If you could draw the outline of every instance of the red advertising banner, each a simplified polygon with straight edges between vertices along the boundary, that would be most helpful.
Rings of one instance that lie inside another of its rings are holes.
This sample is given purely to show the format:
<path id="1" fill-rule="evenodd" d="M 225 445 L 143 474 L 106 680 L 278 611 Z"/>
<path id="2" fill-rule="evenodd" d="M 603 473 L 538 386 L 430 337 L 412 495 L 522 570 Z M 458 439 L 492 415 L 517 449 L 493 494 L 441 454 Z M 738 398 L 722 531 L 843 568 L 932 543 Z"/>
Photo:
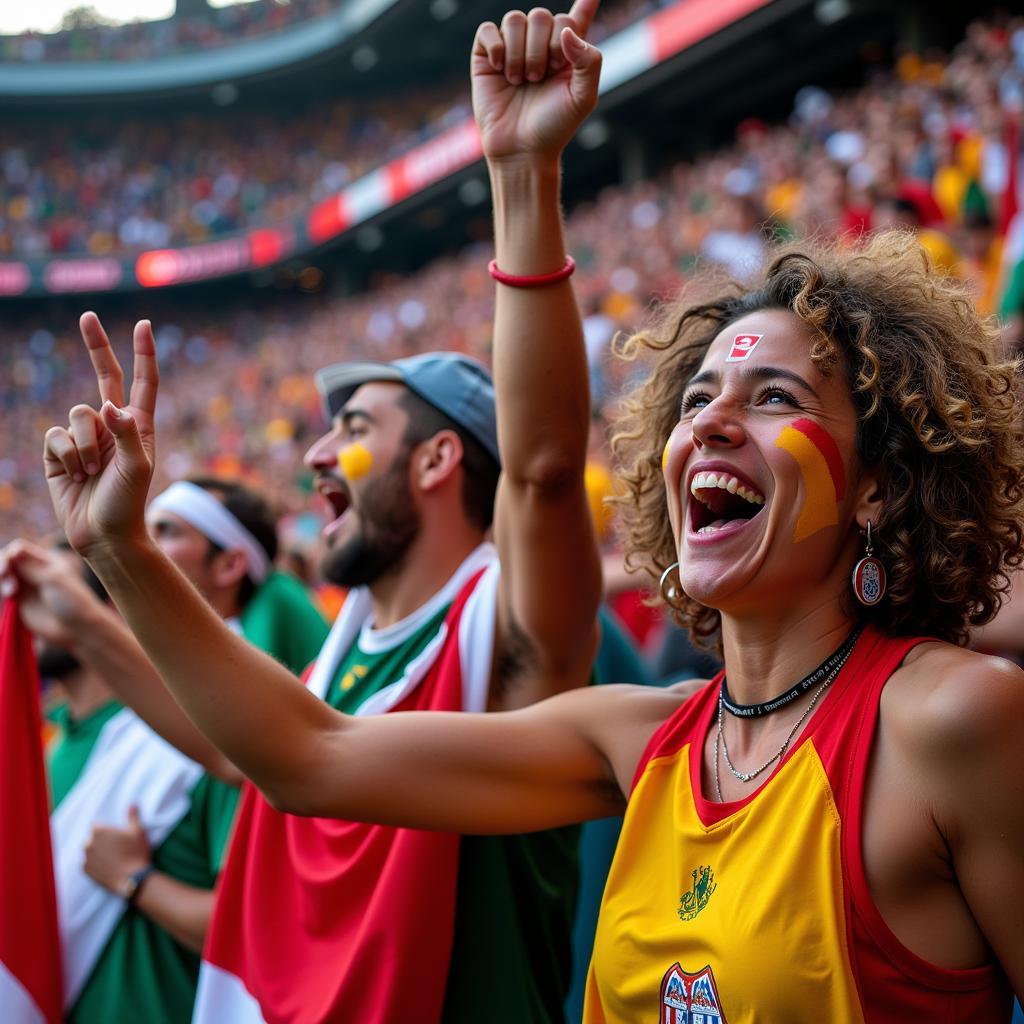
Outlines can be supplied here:
<path id="1" fill-rule="evenodd" d="M 654 47 L 654 62 L 658 63 L 693 45 L 756 10 L 768 5 L 773 0 L 689 0 L 689 2 L 677 3 L 652 15 L 648 20 L 647 28 Z"/>
<path id="2" fill-rule="evenodd" d="M 291 230 L 271 229 L 262 229 L 249 232 L 248 237 L 252 267 L 263 267 L 277 262 L 288 256 L 294 248 L 294 234 Z"/>
<path id="3" fill-rule="evenodd" d="M 386 171 L 388 176 L 390 196 L 388 205 L 392 205 L 478 160 L 483 155 L 478 126 L 473 119 L 469 118 L 388 165 Z"/>
<path id="4" fill-rule="evenodd" d="M 307 232 L 312 242 L 319 244 L 343 232 L 351 223 L 343 193 L 334 196 L 317 204 L 310 212 L 307 223 Z"/>
<path id="5" fill-rule="evenodd" d="M 158 287 L 210 278 L 242 271 L 252 266 L 249 243 L 247 238 L 236 237 L 217 242 L 178 249 L 153 250 L 141 253 L 136 262 L 135 271 L 139 283 L 145 287 Z"/>
<path id="6" fill-rule="evenodd" d="M 54 260 L 45 266 L 43 276 L 45 288 L 52 293 L 68 293 L 112 290 L 120 285 L 124 276 L 124 267 L 119 260 L 112 258 L 84 258 L 80 259 Z"/>
<path id="7" fill-rule="evenodd" d="M 0 296 L 13 296 L 22 294 L 27 290 L 31 282 L 31 271 L 25 263 L 0 263 Z"/>

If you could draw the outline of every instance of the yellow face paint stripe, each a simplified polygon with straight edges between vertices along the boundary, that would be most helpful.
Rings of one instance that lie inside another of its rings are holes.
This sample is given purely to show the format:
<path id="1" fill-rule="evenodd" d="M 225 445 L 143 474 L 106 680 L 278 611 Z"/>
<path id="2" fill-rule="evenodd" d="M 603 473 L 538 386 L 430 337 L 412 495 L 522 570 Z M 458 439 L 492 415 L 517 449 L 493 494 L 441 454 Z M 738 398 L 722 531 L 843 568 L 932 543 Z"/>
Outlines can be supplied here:
<path id="1" fill-rule="evenodd" d="M 345 478 L 350 481 L 356 480 L 369 473 L 373 465 L 373 455 L 365 446 L 357 441 L 343 448 L 338 455 L 338 464 Z"/>
<path id="2" fill-rule="evenodd" d="M 838 523 L 838 518 L 835 485 L 826 459 L 816 445 L 802 432 L 787 425 L 774 443 L 794 458 L 800 468 L 805 490 L 804 504 L 797 521 L 794 539 L 799 542 L 824 528 Z"/>

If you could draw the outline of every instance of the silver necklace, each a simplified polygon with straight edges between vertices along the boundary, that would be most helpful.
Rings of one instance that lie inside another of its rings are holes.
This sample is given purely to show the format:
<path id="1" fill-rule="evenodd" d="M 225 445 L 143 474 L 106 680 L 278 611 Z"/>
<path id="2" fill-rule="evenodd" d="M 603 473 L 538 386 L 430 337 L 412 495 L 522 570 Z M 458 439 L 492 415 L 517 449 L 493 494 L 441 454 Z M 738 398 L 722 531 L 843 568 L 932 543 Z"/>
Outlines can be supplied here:
<path id="1" fill-rule="evenodd" d="M 720 749 L 728 769 L 739 782 L 748 783 L 757 777 L 778 760 L 782 758 L 797 732 L 810 715 L 823 693 L 839 674 L 852 652 L 852 647 L 825 679 L 815 692 L 807 707 L 788 735 L 777 753 L 758 768 L 750 772 L 741 772 L 734 767 L 729 754 L 723 728 L 723 696 L 719 693 L 716 736 L 714 746 L 714 779 L 718 802 L 724 802 L 720 785 L 719 764 Z"/>

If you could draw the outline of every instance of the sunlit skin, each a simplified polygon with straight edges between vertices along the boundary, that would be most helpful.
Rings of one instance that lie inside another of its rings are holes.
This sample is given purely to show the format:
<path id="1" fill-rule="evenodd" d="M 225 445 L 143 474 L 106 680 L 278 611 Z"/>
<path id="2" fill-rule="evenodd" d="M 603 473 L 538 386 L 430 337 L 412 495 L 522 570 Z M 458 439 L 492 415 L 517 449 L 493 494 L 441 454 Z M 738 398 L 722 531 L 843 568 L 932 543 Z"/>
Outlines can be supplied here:
<path id="1" fill-rule="evenodd" d="M 353 394 L 340 413 L 334 417 L 331 428 L 310 447 L 305 456 L 305 464 L 315 475 L 317 490 L 330 507 L 329 520 L 323 530 L 324 541 L 331 547 L 345 543 L 356 533 L 360 487 L 389 469 L 400 448 L 408 422 L 408 415 L 398 402 L 405 390 L 402 385 L 386 382 L 373 382 L 362 386 Z"/>
<path id="2" fill-rule="evenodd" d="M 165 510 L 158 509 L 147 512 L 147 526 L 156 543 L 161 549 L 206 597 L 211 589 L 213 573 L 208 557 L 210 542 L 202 533 L 179 515 Z"/>
<path id="3" fill-rule="evenodd" d="M 842 628 L 838 597 L 843 593 L 868 517 L 878 518 L 875 477 L 855 462 L 856 415 L 845 380 L 839 370 L 826 378 L 810 358 L 811 336 L 800 320 L 788 311 L 773 310 L 754 313 L 729 326 L 715 339 L 692 382 L 681 382 L 680 420 L 669 439 L 665 475 L 669 513 L 681 568 L 681 581 L 687 594 L 727 615 L 748 616 L 772 631 L 820 613 L 822 629 Z M 849 486 L 837 509 L 838 523 L 797 544 L 793 537 L 808 494 L 798 463 L 775 443 L 785 426 L 802 418 L 813 420 L 829 433 L 844 456 Z M 728 472 L 765 497 L 764 504 L 749 521 L 709 534 L 699 534 L 693 520 L 701 505 L 689 492 L 693 474 L 704 471 Z M 749 332 L 765 335 L 746 360 L 726 362 L 735 335 Z M 784 605 L 777 600 L 780 593 L 788 594 Z"/>
<path id="4" fill-rule="evenodd" d="M 237 592 L 247 568 L 246 556 L 239 551 L 219 551 L 211 557 L 209 539 L 181 516 L 166 510 L 150 508 L 147 513 L 147 526 L 158 547 L 170 558 L 207 600 L 225 617 L 238 615 Z"/>

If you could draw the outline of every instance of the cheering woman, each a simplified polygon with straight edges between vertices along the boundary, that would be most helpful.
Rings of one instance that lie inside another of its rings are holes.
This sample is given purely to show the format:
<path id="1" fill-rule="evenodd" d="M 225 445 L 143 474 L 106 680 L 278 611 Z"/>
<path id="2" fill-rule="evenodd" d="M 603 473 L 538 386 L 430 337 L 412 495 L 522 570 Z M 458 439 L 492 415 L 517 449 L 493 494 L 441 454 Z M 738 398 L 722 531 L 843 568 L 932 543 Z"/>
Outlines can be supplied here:
<path id="1" fill-rule="evenodd" d="M 725 672 L 692 697 L 631 687 L 581 688 L 521 711 L 489 715 L 399 714 L 346 718 L 303 690 L 285 670 L 234 638 L 146 539 L 142 516 L 151 465 L 155 364 L 146 327 L 136 332 L 136 391 L 123 409 L 108 383 L 118 371 L 106 338 L 89 342 L 108 404 L 48 433 L 45 460 L 54 503 L 72 543 L 88 557 L 179 701 L 202 730 L 281 808 L 298 813 L 474 833 L 525 831 L 626 812 L 600 916 L 584 1014 L 587 1022 L 1008 1022 L 1013 988 L 1024 990 L 1024 686 L 1018 668 L 965 650 L 969 629 L 994 615 L 1010 569 L 1022 562 L 1022 459 L 1014 367 L 998 362 L 995 329 L 978 317 L 965 293 L 935 275 L 912 237 L 887 234 L 860 248 L 797 248 L 774 256 L 756 289 L 679 298 L 629 345 L 654 365 L 619 427 L 626 495 L 620 500 L 633 562 L 645 568 L 678 619 L 724 654 Z M 471 56 L 474 101 L 496 205 L 496 378 L 520 331 L 574 353 L 581 341 L 558 205 L 559 155 L 596 102 L 600 55 L 584 41 L 597 0 L 579 0 L 567 16 L 534 10 L 480 26 Z M 563 379 L 534 399 L 539 424 L 549 403 L 586 389 L 582 359 L 555 361 Z M 558 484 L 557 466 L 535 467 L 538 502 Z"/>

